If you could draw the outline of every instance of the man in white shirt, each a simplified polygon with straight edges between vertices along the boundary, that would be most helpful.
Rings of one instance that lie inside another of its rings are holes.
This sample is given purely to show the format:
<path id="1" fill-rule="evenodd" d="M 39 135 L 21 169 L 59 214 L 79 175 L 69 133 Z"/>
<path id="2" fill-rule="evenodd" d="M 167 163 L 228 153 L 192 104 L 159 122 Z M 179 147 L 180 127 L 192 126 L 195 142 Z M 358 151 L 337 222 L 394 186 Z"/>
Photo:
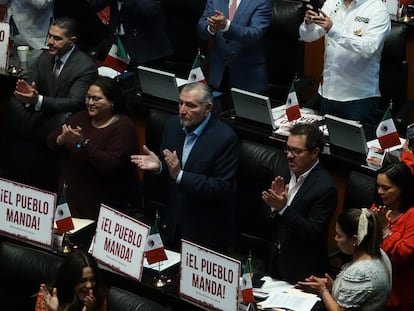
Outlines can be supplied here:
<path id="1" fill-rule="evenodd" d="M 315 41 L 324 36 L 325 40 L 325 54 L 323 74 L 323 78 L 318 91 L 322 97 L 321 104 L 321 111 L 349 119 L 358 120 L 363 123 L 376 124 L 378 119 L 377 112 L 380 97 L 379 80 L 380 61 L 385 38 L 391 29 L 389 14 L 382 0 L 327 0 L 319 11 L 308 4 L 304 20 L 299 29 L 300 37 L 307 42 Z"/>
<path id="2" fill-rule="evenodd" d="M 7 12 L 3 21 L 11 24 L 11 18 L 18 30 L 14 29 L 13 37 L 14 45 L 27 45 L 34 49 L 41 49 L 46 47 L 47 43 L 47 35 L 51 19 L 53 16 L 53 0 L 0 0 L 0 4 L 7 4 Z"/>

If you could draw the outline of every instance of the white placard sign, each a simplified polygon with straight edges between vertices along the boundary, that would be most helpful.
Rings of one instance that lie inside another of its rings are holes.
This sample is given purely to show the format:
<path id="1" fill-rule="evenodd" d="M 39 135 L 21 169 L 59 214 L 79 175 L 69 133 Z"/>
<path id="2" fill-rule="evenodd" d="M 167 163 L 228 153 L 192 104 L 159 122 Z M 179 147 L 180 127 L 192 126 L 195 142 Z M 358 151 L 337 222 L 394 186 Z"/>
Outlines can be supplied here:
<path id="1" fill-rule="evenodd" d="M 181 270 L 180 295 L 188 299 L 209 310 L 217 310 L 236 311 L 238 308 L 238 294 L 241 264 L 239 261 L 182 239 L 181 258 Z"/>
<path id="2" fill-rule="evenodd" d="M 8 67 L 8 63 L 10 44 L 9 46 L 10 27 L 8 23 L 0 22 L 0 69 L 7 69 Z"/>
<path id="3" fill-rule="evenodd" d="M 107 206 L 102 203 L 98 218 L 96 231 L 92 247 L 92 254 L 99 262 L 120 273 L 128 276 L 139 281 L 141 278 L 143 268 L 144 250 L 146 240 L 150 230 L 149 226 L 138 221 Z"/>
<path id="4" fill-rule="evenodd" d="M 52 248 L 53 240 L 53 235 L 54 215 L 56 207 L 56 194 L 48 192 L 19 183 L 0 178 L 0 233 L 19 239 L 25 240 L 43 246 Z"/>

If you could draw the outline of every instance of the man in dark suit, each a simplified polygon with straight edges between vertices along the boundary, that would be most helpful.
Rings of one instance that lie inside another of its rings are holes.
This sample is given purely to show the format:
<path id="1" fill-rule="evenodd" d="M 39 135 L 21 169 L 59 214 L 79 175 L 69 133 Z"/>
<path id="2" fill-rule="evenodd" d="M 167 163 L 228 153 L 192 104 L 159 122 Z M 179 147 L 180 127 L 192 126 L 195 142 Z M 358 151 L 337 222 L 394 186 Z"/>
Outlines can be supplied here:
<path id="1" fill-rule="evenodd" d="M 234 236 L 234 223 L 235 219 L 234 200 L 234 181 L 238 159 L 239 149 L 238 137 L 231 128 L 213 116 L 211 112 L 213 104 L 210 88 L 202 83 L 193 83 L 184 86 L 180 94 L 179 115 L 171 117 L 165 125 L 163 139 L 161 145 L 161 163 L 158 156 L 144 145 L 144 155 L 134 155 L 130 158 L 139 168 L 159 173 L 165 172 L 169 174 L 169 182 L 170 196 L 165 214 L 165 219 L 160 220 L 166 224 L 167 243 L 170 247 L 179 248 L 180 237 L 219 251 L 225 252 Z"/>
<path id="2" fill-rule="evenodd" d="M 324 145 L 323 135 L 317 126 L 310 124 L 297 124 L 291 130 L 286 145 L 286 153 L 291 176 L 289 183 L 285 185 L 283 177 L 277 176 L 272 183 L 270 189 L 262 192 L 263 201 L 271 208 L 271 219 L 273 226 L 274 256 L 272 266 L 272 277 L 294 283 L 311 275 L 322 276 L 327 272 L 328 266 L 327 242 L 329 225 L 337 205 L 337 195 L 335 183 L 329 174 L 319 163 L 319 155 Z"/>
<path id="3" fill-rule="evenodd" d="M 198 25 L 198 32 L 200 39 L 205 40 L 211 39 L 214 42 L 210 57 L 209 67 L 208 82 L 213 89 L 225 92 L 232 87 L 237 87 L 246 90 L 256 92 L 264 92 L 268 86 L 266 66 L 264 51 L 264 36 L 267 29 L 270 25 L 272 17 L 272 0 L 231 0 L 227 1 L 219 0 L 207 0 L 203 15 L 200 17 Z M 235 10 L 234 16 L 231 16 L 232 10 Z"/>
<path id="4" fill-rule="evenodd" d="M 8 151 L 13 163 L 18 167 L 9 169 L 9 176 L 16 180 L 50 190 L 55 190 L 57 175 L 49 180 L 45 175 L 54 170 L 52 164 L 55 159 L 48 159 L 46 145 L 46 138 L 50 131 L 62 125 L 68 114 L 81 110 L 84 106 L 84 97 L 89 86 L 97 78 L 97 69 L 90 57 L 79 50 L 76 46 L 76 26 L 73 20 L 66 18 L 58 18 L 51 23 L 48 35 L 48 51 L 44 51 L 35 62 L 26 79 L 18 79 L 14 95 L 10 102 L 8 114 L 8 134 L 10 143 Z M 30 153 L 30 157 L 17 161 L 22 157 L 21 152 Z"/>
<path id="5" fill-rule="evenodd" d="M 119 34 L 131 59 L 129 67 L 132 70 L 136 69 L 137 65 L 147 64 L 148 65 L 162 61 L 167 56 L 173 53 L 165 29 L 165 19 L 162 5 L 160 0 L 86 0 L 92 9 L 98 12 L 109 6 L 109 37 L 108 52 L 110 46 L 114 41 L 114 35 Z"/>

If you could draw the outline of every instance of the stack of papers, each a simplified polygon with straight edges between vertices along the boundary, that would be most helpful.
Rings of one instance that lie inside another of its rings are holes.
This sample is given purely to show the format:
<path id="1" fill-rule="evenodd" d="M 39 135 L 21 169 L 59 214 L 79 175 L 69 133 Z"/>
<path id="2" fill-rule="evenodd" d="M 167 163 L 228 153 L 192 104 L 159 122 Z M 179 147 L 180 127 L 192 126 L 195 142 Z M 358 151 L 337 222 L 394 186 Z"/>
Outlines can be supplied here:
<path id="1" fill-rule="evenodd" d="M 316 123 L 323 120 L 323 116 L 317 114 L 314 110 L 306 108 L 301 108 L 300 110 L 301 114 L 301 118 L 293 121 L 289 122 L 287 116 L 285 112 L 285 105 L 281 105 L 272 109 L 272 113 L 275 124 L 277 129 L 274 133 L 285 136 L 288 136 L 291 128 L 297 123 Z"/>
<path id="2" fill-rule="evenodd" d="M 282 281 L 273 280 L 272 278 L 266 276 L 262 278 L 265 282 L 259 289 L 253 289 L 254 295 L 259 298 L 263 298 L 268 297 L 263 301 L 256 304 L 262 309 L 271 308 L 279 308 L 300 311 L 310 311 L 313 307 L 320 299 L 317 295 L 307 293 L 295 288 L 292 284 Z"/>

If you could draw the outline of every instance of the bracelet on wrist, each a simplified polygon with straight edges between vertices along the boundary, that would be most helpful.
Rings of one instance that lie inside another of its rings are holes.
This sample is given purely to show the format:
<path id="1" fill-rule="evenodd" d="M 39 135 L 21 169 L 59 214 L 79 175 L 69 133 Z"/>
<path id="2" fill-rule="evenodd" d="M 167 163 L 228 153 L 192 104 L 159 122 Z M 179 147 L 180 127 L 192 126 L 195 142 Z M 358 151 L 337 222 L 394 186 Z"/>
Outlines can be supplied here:
<path id="1" fill-rule="evenodd" d="M 85 139 L 81 141 L 76 144 L 75 143 L 75 147 L 77 150 L 81 150 L 88 144 L 89 140 L 90 139 Z"/>

